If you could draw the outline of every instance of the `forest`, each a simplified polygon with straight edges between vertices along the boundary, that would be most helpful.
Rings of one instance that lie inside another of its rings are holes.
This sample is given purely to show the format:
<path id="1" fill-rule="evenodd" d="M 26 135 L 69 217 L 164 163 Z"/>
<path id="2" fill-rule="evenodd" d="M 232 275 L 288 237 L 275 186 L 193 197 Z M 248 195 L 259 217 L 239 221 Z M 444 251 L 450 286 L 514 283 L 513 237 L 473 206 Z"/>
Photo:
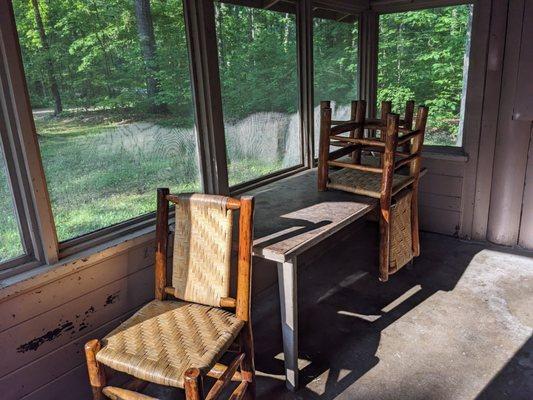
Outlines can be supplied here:
<path id="1" fill-rule="evenodd" d="M 27 82 L 58 235 L 62 241 L 150 212 L 155 208 L 153 189 L 162 185 L 177 191 L 200 190 L 200 183 L 186 33 L 181 0 L 12 0 Z M 301 162 L 298 110 L 296 19 L 294 14 L 217 3 L 215 7 L 218 49 L 230 184 L 238 184 Z M 460 118 L 465 66 L 468 60 L 469 32 L 472 6 L 464 5 L 380 16 L 378 79 L 378 100 L 391 99 L 398 111 L 408 98 L 430 106 L 430 120 L 426 144 L 460 145 Z M 321 100 L 333 100 L 337 117 L 347 115 L 349 101 L 358 98 L 358 23 L 317 18 L 313 22 L 315 105 Z M 0 209 L 6 221 L 0 221 L 0 254 L 14 256 L 21 252 L 8 186 L 0 174 Z"/>

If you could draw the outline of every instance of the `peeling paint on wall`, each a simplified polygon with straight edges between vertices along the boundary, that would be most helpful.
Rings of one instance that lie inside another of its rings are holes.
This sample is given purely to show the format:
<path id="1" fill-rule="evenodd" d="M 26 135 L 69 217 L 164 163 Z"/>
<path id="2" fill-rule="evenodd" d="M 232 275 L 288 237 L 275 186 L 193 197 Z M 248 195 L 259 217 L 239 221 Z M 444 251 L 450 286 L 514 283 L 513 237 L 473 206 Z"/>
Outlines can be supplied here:
<path id="1" fill-rule="evenodd" d="M 60 320 L 57 328 L 54 329 L 47 332 L 43 335 L 35 338 L 21 345 L 17 349 L 17 353 L 24 353 L 28 351 L 35 351 L 42 345 L 47 342 L 53 341 L 68 331 L 72 334 L 85 330 L 91 326 L 87 319 L 96 312 L 95 306 L 91 306 L 85 311 L 83 316 L 76 314 L 76 322 L 68 321 L 64 322 Z M 120 294 L 120 290 L 107 296 L 106 300 L 103 306 L 103 308 L 116 302 Z"/>
<path id="2" fill-rule="evenodd" d="M 24 353 L 28 351 L 36 351 L 43 343 L 51 341 L 55 339 L 61 335 L 65 332 L 72 331 L 74 328 L 74 324 L 69 321 L 61 324 L 55 329 L 47 332 L 43 335 L 39 337 L 35 338 L 28 342 L 18 347 L 17 350 L 18 353 Z"/>

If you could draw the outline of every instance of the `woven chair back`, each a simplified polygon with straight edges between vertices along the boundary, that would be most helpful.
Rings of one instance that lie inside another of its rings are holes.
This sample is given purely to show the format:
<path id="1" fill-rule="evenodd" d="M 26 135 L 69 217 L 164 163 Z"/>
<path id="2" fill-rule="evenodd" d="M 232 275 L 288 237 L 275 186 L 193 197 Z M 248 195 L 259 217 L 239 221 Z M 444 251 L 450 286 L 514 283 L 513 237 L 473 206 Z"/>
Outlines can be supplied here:
<path id="1" fill-rule="evenodd" d="M 175 205 L 175 228 L 172 275 L 172 284 L 175 289 L 175 297 L 192 302 L 219 307 L 221 298 L 229 297 L 233 216 L 231 210 L 227 208 L 227 197 L 201 194 L 180 195 Z"/>

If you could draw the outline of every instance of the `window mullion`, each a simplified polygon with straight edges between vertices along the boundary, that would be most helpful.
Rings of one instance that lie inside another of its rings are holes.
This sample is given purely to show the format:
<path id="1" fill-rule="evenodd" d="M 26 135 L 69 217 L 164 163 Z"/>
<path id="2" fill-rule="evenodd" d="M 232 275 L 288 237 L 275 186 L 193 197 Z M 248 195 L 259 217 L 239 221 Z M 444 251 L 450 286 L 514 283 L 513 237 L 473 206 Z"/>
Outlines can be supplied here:
<path id="1" fill-rule="evenodd" d="M 298 2 L 297 15 L 297 24 L 298 64 L 299 92 L 299 108 L 301 125 L 302 151 L 305 166 L 309 167 L 313 167 L 313 142 L 314 129 L 313 106 L 314 102 L 313 97 L 314 88 L 313 77 L 313 21 L 311 0 L 303 0 Z"/>
<path id="2" fill-rule="evenodd" d="M 360 93 L 359 97 L 366 100 L 368 108 L 367 111 L 369 117 L 374 117 L 376 110 L 377 88 L 377 82 L 378 40 L 379 32 L 378 27 L 379 15 L 372 11 L 366 11 L 361 14 L 360 21 L 360 83 L 359 87 Z"/>
<path id="3" fill-rule="evenodd" d="M 13 160 L 18 161 L 12 166 L 16 169 L 17 175 L 9 174 L 18 181 L 12 183 L 13 187 L 19 188 L 23 206 L 26 210 L 24 220 L 19 222 L 26 225 L 27 235 L 31 235 L 31 240 L 34 254 L 38 260 L 50 264 L 58 261 L 58 241 L 42 164 L 25 81 L 18 39 L 11 2 L 0 2 L 0 56 L 2 80 L 2 101 L 5 106 L 3 111 L 4 119 L 7 123 L 6 135 L 11 136 L 10 140 L 17 152 Z M 30 238 L 26 237 L 23 240 L 29 243 Z M 6 149 L 6 153 L 11 150 Z"/>
<path id="4" fill-rule="evenodd" d="M 228 194 L 229 190 L 225 139 L 222 107 L 221 88 L 218 61 L 218 53 L 216 39 L 216 33 L 214 5 L 212 0 L 183 0 L 187 39 L 188 41 L 191 78 L 195 107 L 197 134 L 200 152 L 200 162 L 204 192 L 218 194 Z"/>

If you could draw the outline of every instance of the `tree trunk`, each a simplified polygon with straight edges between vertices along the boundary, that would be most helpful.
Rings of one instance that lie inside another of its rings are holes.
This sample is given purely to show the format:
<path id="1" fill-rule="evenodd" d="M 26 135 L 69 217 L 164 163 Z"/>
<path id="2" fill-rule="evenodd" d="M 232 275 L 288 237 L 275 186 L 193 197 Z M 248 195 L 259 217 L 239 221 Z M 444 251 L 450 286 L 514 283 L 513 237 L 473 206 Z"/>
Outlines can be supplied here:
<path id="1" fill-rule="evenodd" d="M 47 74 L 50 86 L 51 93 L 54 99 L 55 104 L 54 109 L 54 114 L 56 116 L 62 112 L 62 103 L 60 94 L 55 75 L 54 67 L 52 58 L 50 52 L 50 48 L 48 40 L 42 19 L 38 3 L 38 0 L 31 0 L 34 12 L 36 24 L 38 29 L 41 43 L 46 56 L 46 64 Z"/>
<path id="2" fill-rule="evenodd" d="M 138 33 L 142 56 L 144 61 L 146 73 L 146 78 L 147 94 L 152 106 L 152 110 L 155 111 L 155 100 L 154 98 L 158 91 L 158 83 L 155 75 L 156 71 L 155 59 L 156 53 L 156 48 L 155 39 L 150 7 L 150 0 L 135 0 L 135 9 Z"/>

